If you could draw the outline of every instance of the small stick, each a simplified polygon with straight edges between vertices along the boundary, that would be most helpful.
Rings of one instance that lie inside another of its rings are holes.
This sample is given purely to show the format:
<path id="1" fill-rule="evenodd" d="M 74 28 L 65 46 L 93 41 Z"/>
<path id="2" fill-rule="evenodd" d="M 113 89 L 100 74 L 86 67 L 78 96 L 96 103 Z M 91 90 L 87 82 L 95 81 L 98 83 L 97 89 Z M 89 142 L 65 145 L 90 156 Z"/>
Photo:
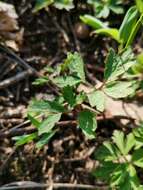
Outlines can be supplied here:
<path id="1" fill-rule="evenodd" d="M 4 80 L 1 82 L 0 83 L 0 89 L 3 89 L 11 85 L 20 81 L 24 79 L 28 76 L 34 73 L 31 72 L 31 68 L 29 71 L 29 69 L 26 71 L 22 71 L 24 72 L 19 73 L 15 76 L 11 77 L 8 79 Z"/>
<path id="2" fill-rule="evenodd" d="M 74 30 L 72 24 L 71 19 L 68 13 L 67 16 L 67 17 L 70 29 L 71 29 L 73 36 L 76 48 L 76 49 L 79 53 L 80 51 L 81 53 L 80 48 L 79 42 L 77 38 Z"/>
<path id="3" fill-rule="evenodd" d="M 66 188 L 70 189 L 72 188 L 79 189 L 94 190 L 98 188 L 103 189 L 107 188 L 107 186 L 103 185 L 95 185 L 79 184 L 63 183 L 52 183 L 46 184 L 27 181 L 22 181 L 24 182 L 19 182 L 11 183 L 11 186 L 8 186 L 8 185 L 0 187 L 0 190 L 12 190 L 23 189 L 27 189 L 31 188 L 29 189 L 41 188 L 45 188 L 52 187 L 54 189 L 59 189 L 59 188 L 61 189 Z"/>
<path id="4" fill-rule="evenodd" d="M 4 138 L 11 137 L 19 135 L 22 135 L 26 133 L 27 134 L 34 132 L 38 131 L 37 130 L 35 127 L 31 127 L 21 128 L 20 129 L 16 127 L 15 129 L 15 127 L 13 128 L 8 131 L 1 131 L 0 134 L 0 138 Z M 97 121 L 110 120 L 116 120 L 125 119 L 133 121 L 136 120 L 132 118 L 127 116 L 109 116 L 111 115 L 107 116 L 101 116 L 103 115 L 99 116 L 96 117 Z M 77 122 L 76 120 L 72 120 L 67 121 L 61 121 L 56 124 L 56 127 L 68 127 L 66 126 L 76 127 L 78 123 Z M 29 122 L 30 121 L 26 122 L 29 123 Z"/>
<path id="5" fill-rule="evenodd" d="M 69 43 L 70 41 L 68 36 L 66 32 L 58 23 L 55 17 L 52 16 L 54 15 L 50 15 L 52 18 L 53 22 L 56 27 L 61 33 L 66 43 Z"/>
<path id="6" fill-rule="evenodd" d="M 4 72 L 0 75 L 0 80 L 4 78 L 4 76 L 8 74 L 10 72 L 16 68 L 17 64 L 18 63 L 13 63 L 15 64 L 9 64 L 11 65 L 4 70 L 6 71 L 2 71 Z"/>
<path id="7" fill-rule="evenodd" d="M 37 72 L 39 71 L 37 71 L 32 67 L 25 62 L 25 61 L 15 54 L 12 50 L 1 44 L 0 45 L 0 52 L 2 53 L 6 53 L 8 57 L 20 64 L 20 65 L 26 69 L 28 69 L 30 71 L 31 69 L 31 73 L 33 73 L 37 75 L 38 76 L 39 76 L 41 75 Z"/>
<path id="8" fill-rule="evenodd" d="M 29 134 L 33 132 L 35 132 L 38 130 L 34 127 L 27 127 L 23 128 L 13 128 L 8 131 L 4 131 L 0 132 L 0 138 L 3 138 L 17 136 L 18 134 L 18 136 L 20 135 Z M 56 125 L 57 127 L 66 126 L 70 126 L 68 125 L 72 126 L 76 126 L 77 124 L 77 122 L 75 121 L 61 121 L 57 123 Z"/>

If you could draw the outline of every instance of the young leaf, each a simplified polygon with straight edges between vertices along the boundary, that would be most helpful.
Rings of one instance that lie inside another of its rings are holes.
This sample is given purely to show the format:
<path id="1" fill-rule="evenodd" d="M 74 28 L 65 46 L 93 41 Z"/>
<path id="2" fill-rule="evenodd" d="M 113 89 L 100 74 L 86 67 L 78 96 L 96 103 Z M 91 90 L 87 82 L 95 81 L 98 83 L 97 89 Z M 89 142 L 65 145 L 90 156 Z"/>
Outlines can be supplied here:
<path id="1" fill-rule="evenodd" d="M 122 154 L 125 155 L 126 155 L 125 146 L 125 141 L 124 137 L 125 139 L 124 134 L 122 131 L 119 131 L 115 130 L 113 134 L 113 137 L 112 138 L 114 142 L 117 146 Z"/>
<path id="2" fill-rule="evenodd" d="M 137 9 L 141 12 L 139 13 L 142 13 L 143 15 L 143 0 L 136 0 Z"/>
<path id="3" fill-rule="evenodd" d="M 135 149 L 138 149 L 143 146 L 143 126 L 142 125 L 139 127 L 134 129 L 133 132 L 133 133 L 135 137 L 136 145 Z"/>
<path id="4" fill-rule="evenodd" d="M 132 68 L 133 72 L 136 74 L 142 74 L 143 72 L 143 53 L 142 53 L 138 55 L 137 56 L 137 62 Z"/>
<path id="5" fill-rule="evenodd" d="M 113 81 L 115 80 L 121 75 L 127 71 L 128 71 L 128 69 L 136 63 L 136 61 L 134 55 L 131 50 L 130 48 L 126 50 L 121 54 L 123 55 L 119 56 L 118 56 L 113 49 L 110 49 L 110 51 L 107 57 L 106 63 L 105 67 L 104 78 L 106 81 Z"/>
<path id="6" fill-rule="evenodd" d="M 96 105 L 96 109 L 102 112 L 104 111 L 105 105 L 105 96 L 103 92 L 99 90 L 95 91 L 94 91 L 88 94 L 87 94 L 89 102 L 91 106 L 91 107 L 95 107 Z"/>
<path id="7" fill-rule="evenodd" d="M 63 95 L 64 99 L 68 102 L 71 107 L 73 107 L 74 106 L 76 102 L 75 95 L 72 88 L 73 87 L 67 86 L 65 87 L 64 87 L 63 91 Z"/>
<path id="8" fill-rule="evenodd" d="M 111 97 L 116 99 L 123 98 L 127 97 L 128 96 L 133 94 L 137 88 L 138 86 L 136 82 L 136 81 L 123 82 L 121 81 L 117 81 L 109 83 L 108 83 L 103 90 L 104 90 L 105 94 L 106 94 Z"/>
<path id="9" fill-rule="evenodd" d="M 94 29 L 97 29 L 106 28 L 106 24 L 101 21 L 98 19 L 90 15 L 83 15 L 85 16 L 80 16 L 80 19 L 86 24 L 90 26 Z"/>
<path id="10" fill-rule="evenodd" d="M 104 142 L 103 144 L 104 145 L 100 147 L 95 153 L 95 158 L 101 161 L 106 161 L 106 162 L 110 161 L 114 161 L 117 160 L 119 155 L 120 155 L 120 153 L 116 147 L 112 143 L 108 142 Z"/>
<path id="11" fill-rule="evenodd" d="M 124 12 L 124 8 L 121 6 L 119 6 L 119 2 L 118 1 L 116 6 L 115 7 L 114 3 L 113 4 L 113 6 L 111 3 L 110 8 L 115 14 L 123 14 Z M 113 2 L 114 2 L 116 1 L 112 0 L 110 1 Z M 122 2 L 121 1 L 121 3 L 122 3 Z"/>
<path id="12" fill-rule="evenodd" d="M 73 86 L 77 85 L 83 81 L 79 78 L 71 76 L 60 76 L 62 77 L 57 77 L 53 79 L 53 82 L 60 88 L 62 88 L 68 86 Z"/>
<path id="13" fill-rule="evenodd" d="M 118 164 L 118 168 L 117 166 L 114 171 L 113 171 L 111 175 L 111 179 L 110 184 L 113 189 L 114 186 L 114 188 L 119 186 L 120 185 L 125 184 L 127 179 L 129 175 L 129 173 L 127 171 L 128 164 L 124 163 L 120 164 Z M 127 187 L 130 187 L 130 184 L 128 184 L 129 186 Z"/>
<path id="14" fill-rule="evenodd" d="M 118 0 L 108 0 L 104 1 L 94 0 L 88 0 L 87 2 L 92 5 L 95 11 L 96 16 L 99 18 L 104 17 L 102 18 L 107 18 L 109 15 L 110 11 L 112 11 L 117 14 L 122 14 L 124 11 L 123 7 L 119 5 L 122 4 L 122 1 Z"/>
<path id="15" fill-rule="evenodd" d="M 57 113 L 59 114 L 54 114 L 48 115 L 47 119 L 44 120 L 40 125 L 38 129 L 38 134 L 40 135 L 45 133 L 49 133 L 55 125 L 60 119 L 61 117 L 61 113 Z"/>
<path id="16" fill-rule="evenodd" d="M 116 168 L 112 174 L 111 183 L 112 186 L 115 187 L 119 187 L 120 190 L 124 189 L 125 190 L 129 190 L 131 189 L 138 190 L 139 182 L 136 172 L 135 168 L 130 164 L 119 164 L 117 168 Z"/>
<path id="17" fill-rule="evenodd" d="M 36 6 L 35 4 L 34 12 L 36 12 L 42 9 L 43 8 L 47 7 L 48 6 L 54 2 L 54 0 L 36 0 Z"/>
<path id="18" fill-rule="evenodd" d="M 95 138 L 95 131 L 97 127 L 97 123 L 95 114 L 89 111 L 85 110 L 81 112 L 80 111 L 78 118 L 79 127 L 81 128 L 83 132 L 87 137 L 87 138 L 91 139 Z"/>
<path id="19" fill-rule="evenodd" d="M 55 101 L 51 101 L 37 100 L 33 100 L 29 106 L 28 108 L 28 112 L 31 116 L 33 113 L 36 114 L 47 113 L 52 112 L 56 113 L 60 112 L 64 112 L 65 110 L 62 104 L 61 104 L 54 100 Z"/>
<path id="20" fill-rule="evenodd" d="M 67 62 L 64 64 L 67 64 L 69 69 L 71 73 L 72 75 L 73 73 L 75 77 L 79 78 L 83 81 L 85 81 L 85 76 L 84 67 L 84 63 L 82 58 L 79 53 L 75 52 L 76 53 L 71 54 L 73 53 L 68 53 L 67 58 L 65 62 Z"/>
<path id="21" fill-rule="evenodd" d="M 40 140 L 36 143 L 36 148 L 41 149 L 44 145 L 48 143 L 51 138 L 52 138 L 55 133 L 55 131 L 51 131 L 48 133 L 43 134 L 43 135 Z"/>
<path id="22" fill-rule="evenodd" d="M 112 38 L 118 42 L 120 43 L 119 32 L 117 29 L 111 28 L 101 28 L 103 29 L 98 29 L 94 32 L 97 34 L 99 34 L 111 37 Z"/>
<path id="23" fill-rule="evenodd" d="M 135 145 L 136 142 L 135 139 L 134 135 L 131 133 L 126 136 L 125 147 L 125 154 L 127 155 L 130 151 Z"/>
<path id="24" fill-rule="evenodd" d="M 16 136 L 12 138 L 12 139 L 16 141 L 15 145 L 18 146 L 19 146 L 23 145 L 32 141 L 36 138 L 37 138 L 37 131 L 36 133 L 32 133 L 27 135 L 20 136 Z"/>
<path id="25" fill-rule="evenodd" d="M 39 86 L 37 85 L 41 86 L 39 85 L 44 85 L 48 83 L 49 80 L 48 77 L 45 76 L 38 78 L 31 84 Z"/>
<path id="26" fill-rule="evenodd" d="M 99 18 L 104 17 L 102 18 L 107 18 L 109 16 L 110 10 L 108 5 L 104 5 L 103 8 L 97 16 Z"/>
<path id="27" fill-rule="evenodd" d="M 118 164 L 117 163 L 109 162 L 103 162 L 102 165 L 93 171 L 93 175 L 96 177 L 106 181 L 110 183 L 110 179 L 111 175 L 115 172 L 114 171 L 118 166 Z"/>
<path id="28" fill-rule="evenodd" d="M 129 189 L 133 189 L 138 190 L 139 184 L 140 184 L 139 181 L 136 170 L 133 165 L 129 164 L 127 169 L 129 174 L 129 178 L 125 181 L 125 185 L 127 184 L 127 180 L 129 184 L 130 183 L 131 188 Z M 126 190 L 127 189 L 128 190 L 129 188 L 124 189 Z M 124 185 L 123 183 L 123 187 L 125 187 Z"/>
<path id="29" fill-rule="evenodd" d="M 121 26 L 119 30 L 120 38 L 124 44 L 127 42 L 130 35 L 134 27 L 134 26 L 136 23 L 139 15 L 137 10 L 135 6 L 134 6 L 130 8 L 127 12 L 125 16 Z"/>
<path id="30" fill-rule="evenodd" d="M 139 149 L 138 149 L 133 152 L 132 159 L 133 164 L 139 167 L 143 168 L 143 149 L 141 148 Z"/>
<path id="31" fill-rule="evenodd" d="M 116 69 L 118 65 L 118 57 L 116 55 L 115 51 L 112 49 L 111 48 L 107 57 L 105 68 L 104 77 L 105 80 L 109 80 L 111 78 L 112 80 L 112 74 L 114 77 L 113 73 L 118 69 Z M 117 76 L 115 74 L 115 77 L 113 79 Z"/>
<path id="32" fill-rule="evenodd" d="M 55 0 L 54 4 L 56 8 L 60 9 L 64 9 L 69 10 L 73 8 L 74 8 L 73 1 L 74 0 Z"/>
<path id="33" fill-rule="evenodd" d="M 36 128 L 39 128 L 40 124 L 40 123 L 37 119 L 32 116 L 33 115 L 28 114 L 28 118 L 31 122 Z"/>

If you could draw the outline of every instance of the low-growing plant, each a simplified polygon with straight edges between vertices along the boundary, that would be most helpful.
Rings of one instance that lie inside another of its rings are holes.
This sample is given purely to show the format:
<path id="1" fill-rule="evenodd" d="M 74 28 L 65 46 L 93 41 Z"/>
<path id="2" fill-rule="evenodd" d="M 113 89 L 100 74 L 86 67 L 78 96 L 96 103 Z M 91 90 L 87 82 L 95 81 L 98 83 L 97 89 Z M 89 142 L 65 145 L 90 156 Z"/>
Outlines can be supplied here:
<path id="1" fill-rule="evenodd" d="M 46 74 L 35 81 L 33 85 L 47 85 L 53 89 L 56 95 L 52 99 L 44 100 L 33 99 L 28 108 L 28 117 L 34 127 L 30 133 L 22 136 L 17 136 L 13 138 L 16 142 L 17 147 L 32 141 L 36 142 L 36 147 L 41 148 L 49 142 L 49 141 L 61 127 L 67 122 L 69 127 L 75 126 L 79 128 L 88 139 L 96 139 L 97 121 L 98 114 L 102 114 L 106 109 L 106 102 L 108 98 L 117 99 L 121 99 L 129 97 L 133 97 L 138 89 L 143 88 L 142 76 L 143 66 L 143 55 L 141 54 L 135 56 L 130 46 L 132 43 L 142 23 L 143 13 L 143 0 L 136 0 L 136 6 L 131 7 L 128 11 L 121 25 L 119 30 L 117 29 L 107 27 L 105 23 L 94 17 L 87 15 L 81 16 L 81 19 L 95 29 L 97 34 L 105 34 L 112 37 L 114 39 L 119 43 L 119 51 L 116 53 L 115 49 L 110 48 L 109 52 L 105 61 L 105 66 L 103 82 L 100 82 L 95 86 L 88 83 L 86 79 L 85 66 L 84 62 L 80 54 L 76 52 L 67 54 L 67 58 L 60 64 L 54 68 L 46 67 L 45 70 Z M 102 146 L 95 152 L 95 159 L 99 161 L 99 166 L 95 169 L 93 173 L 95 177 L 101 179 L 109 184 L 109 189 L 139 190 L 143 189 L 136 170 L 143 167 L 143 126 L 141 122 L 141 126 L 133 130 L 129 133 L 125 135 L 123 131 L 119 131 L 115 130 L 111 140 L 104 142 Z M 57 3 L 65 3 L 72 5 L 72 1 L 63 1 L 53 0 L 37 1 L 36 10 L 39 10 L 44 7 L 51 4 L 57 6 Z M 64 116 L 69 119 L 68 122 L 63 120 Z M 64 6 L 60 6 L 60 8 L 65 8 Z"/>
<path id="2" fill-rule="evenodd" d="M 136 190 L 143 189 L 143 187 L 140 183 L 136 169 L 139 168 L 143 168 L 143 147 L 142 149 L 143 143 L 143 126 L 140 127 L 135 129 L 130 134 L 126 135 L 121 131 L 119 131 L 115 130 L 112 137 L 112 141 L 108 141 L 104 142 L 102 146 L 97 150 L 95 154 L 95 160 L 96 158 L 99 162 L 99 166 L 93 171 L 93 175 L 96 177 L 105 181 L 108 183 L 111 189 L 128 190 L 132 190 L 130 189 Z"/>
<path id="3" fill-rule="evenodd" d="M 53 136 L 57 129 L 57 124 L 61 119 L 62 115 L 73 113 L 76 120 L 77 126 L 80 127 L 83 132 L 87 138 L 91 139 L 95 138 L 97 125 L 96 116 L 99 112 L 104 112 L 106 100 L 107 96 L 117 99 L 124 98 L 129 96 L 135 93 L 136 89 L 138 89 L 141 82 L 136 80 L 125 75 L 128 70 L 137 62 L 134 55 L 130 49 L 125 50 L 121 55 L 117 55 L 113 49 L 111 49 L 108 56 L 107 55 L 104 77 L 104 81 L 99 87 L 93 86 L 89 86 L 89 92 L 81 88 L 83 84 L 83 86 L 88 84 L 86 80 L 84 69 L 84 63 L 81 57 L 78 53 L 68 53 L 67 57 L 64 62 L 55 69 L 53 73 L 48 73 L 47 76 L 36 80 L 34 84 L 52 84 L 58 91 L 59 95 L 53 100 L 33 100 L 29 106 L 28 111 L 28 116 L 32 123 L 36 128 L 38 132 L 33 133 L 25 136 L 16 138 L 17 142 L 16 144 L 19 145 L 24 144 L 32 140 L 37 139 L 38 141 L 37 146 L 40 147 L 45 144 L 47 144 L 47 141 Z M 47 71 L 53 71 L 48 69 Z M 36 118 L 39 116 L 39 119 Z"/>
<path id="4" fill-rule="evenodd" d="M 138 31 L 139 30 L 143 20 L 143 13 L 141 8 L 139 8 L 143 6 L 140 2 L 141 5 L 140 6 L 138 0 L 137 2 L 137 6 L 132 6 L 127 12 L 119 29 L 115 28 L 108 27 L 106 23 L 103 22 L 95 17 L 90 15 L 86 15 L 80 16 L 80 19 L 86 24 L 90 26 L 94 29 L 95 29 L 95 33 L 101 35 L 105 35 L 110 37 L 115 40 L 120 44 L 120 48 L 118 49 L 122 50 L 124 47 L 126 48 L 130 46 L 132 44 L 135 37 Z"/>
<path id="5" fill-rule="evenodd" d="M 111 11 L 116 14 L 120 14 L 124 13 L 124 10 L 122 4 L 123 6 L 123 1 L 121 0 L 88 0 L 87 2 L 91 5 L 93 6 L 95 12 L 95 16 L 99 18 L 104 17 L 102 18 L 107 18 L 109 16 L 110 12 Z"/>

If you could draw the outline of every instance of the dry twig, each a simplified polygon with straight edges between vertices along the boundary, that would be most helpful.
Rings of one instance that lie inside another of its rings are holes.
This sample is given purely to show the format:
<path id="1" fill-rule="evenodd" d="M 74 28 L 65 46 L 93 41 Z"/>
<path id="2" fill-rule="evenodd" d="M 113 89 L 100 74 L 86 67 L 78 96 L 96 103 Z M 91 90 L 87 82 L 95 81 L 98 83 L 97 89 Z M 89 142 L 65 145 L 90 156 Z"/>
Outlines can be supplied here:
<path id="1" fill-rule="evenodd" d="M 52 189 L 61 189 L 65 188 L 70 189 L 72 188 L 77 189 L 82 189 L 95 190 L 97 188 L 104 189 L 108 187 L 104 185 L 95 185 L 79 184 L 63 183 L 50 183 L 48 184 L 38 183 L 30 181 L 23 181 L 21 182 L 16 182 L 0 187 L 0 190 L 11 190 L 24 189 L 28 189 L 43 188 L 47 188 L 52 187 Z"/>

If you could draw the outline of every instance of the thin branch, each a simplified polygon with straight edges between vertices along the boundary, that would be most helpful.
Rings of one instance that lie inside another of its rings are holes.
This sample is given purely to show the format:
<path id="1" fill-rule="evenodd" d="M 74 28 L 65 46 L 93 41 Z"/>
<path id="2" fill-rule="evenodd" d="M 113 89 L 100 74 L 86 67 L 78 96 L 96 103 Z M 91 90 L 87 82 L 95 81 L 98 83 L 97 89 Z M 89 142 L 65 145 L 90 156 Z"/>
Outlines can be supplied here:
<path id="1" fill-rule="evenodd" d="M 37 71 L 27 63 L 21 58 L 15 54 L 12 50 L 5 46 L 1 44 L 0 45 L 0 53 L 6 53 L 7 56 L 11 59 L 15 61 L 21 65 L 21 66 L 30 71 L 32 72 L 30 73 L 34 73 L 36 76 L 40 76 L 41 75 L 37 72 L 39 71 Z"/>
<path id="2" fill-rule="evenodd" d="M 25 134 L 29 134 L 33 132 L 36 132 L 37 130 L 36 128 L 31 126 L 32 127 L 19 128 L 15 127 L 9 130 L 1 131 L 0 134 L 0 138 L 5 138 L 10 137 L 17 136 Z M 97 121 L 112 120 L 116 120 L 114 121 L 118 120 L 123 119 L 134 121 L 136 119 L 131 118 L 131 117 L 119 115 L 120 116 L 116 116 L 108 115 L 110 116 L 106 115 L 108 116 L 101 115 L 96 117 Z M 68 121 L 61 121 L 56 124 L 56 127 L 68 127 L 66 126 L 76 127 L 78 124 L 76 120 L 70 120 Z M 29 123 L 28 121 L 26 124 Z"/>
<path id="3" fill-rule="evenodd" d="M 32 71 L 28 69 L 28 70 L 22 72 L 17 74 L 17 75 L 4 80 L 1 82 L 0 83 L 0 89 L 3 89 L 7 87 L 20 81 L 24 79 L 28 76 L 34 73 L 30 72 Z"/>
<path id="4" fill-rule="evenodd" d="M 61 189 L 65 188 L 72 189 L 70 188 L 79 189 L 83 189 L 94 190 L 98 188 L 103 189 L 107 188 L 107 186 L 103 185 L 95 185 L 79 184 L 63 183 L 52 183 L 46 184 L 27 181 L 22 181 L 24 182 L 17 182 L 5 185 L 5 186 L 0 187 L 0 190 L 9 190 L 26 189 L 30 189 L 41 188 L 45 188 L 52 187 L 54 189 Z"/>

